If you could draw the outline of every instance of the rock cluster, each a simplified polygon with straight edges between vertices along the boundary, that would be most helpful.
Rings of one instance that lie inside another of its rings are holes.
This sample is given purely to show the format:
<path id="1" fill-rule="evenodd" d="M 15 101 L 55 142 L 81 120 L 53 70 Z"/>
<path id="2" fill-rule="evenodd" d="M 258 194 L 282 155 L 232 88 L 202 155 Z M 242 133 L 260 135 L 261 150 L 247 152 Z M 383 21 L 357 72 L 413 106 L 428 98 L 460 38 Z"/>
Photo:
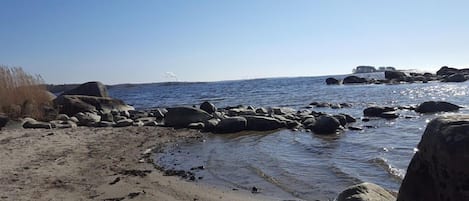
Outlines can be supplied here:
<path id="1" fill-rule="evenodd" d="M 329 85 L 350 84 L 389 84 L 408 83 L 421 82 L 425 83 L 430 81 L 453 82 L 464 82 L 469 80 L 469 69 L 458 69 L 444 66 L 439 69 L 436 74 L 426 73 L 407 73 L 399 71 L 385 71 L 384 73 L 385 79 L 372 79 L 362 78 L 354 75 L 345 77 L 342 81 L 331 77 L 326 79 L 326 84 Z"/>

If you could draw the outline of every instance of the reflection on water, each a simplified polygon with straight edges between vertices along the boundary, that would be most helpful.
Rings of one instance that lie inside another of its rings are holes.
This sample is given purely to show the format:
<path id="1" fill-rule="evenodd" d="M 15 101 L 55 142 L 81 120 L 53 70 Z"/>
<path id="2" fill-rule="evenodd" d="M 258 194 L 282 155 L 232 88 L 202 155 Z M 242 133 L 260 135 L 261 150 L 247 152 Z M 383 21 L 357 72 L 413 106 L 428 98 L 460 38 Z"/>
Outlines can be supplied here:
<path id="1" fill-rule="evenodd" d="M 307 200 L 325 200 L 333 198 L 347 186 L 363 181 L 372 182 L 392 190 L 397 191 L 406 169 L 426 125 L 436 115 L 422 115 L 409 111 L 402 110 L 400 118 L 393 120 L 375 120 L 368 122 L 357 121 L 356 126 L 370 127 L 362 131 L 347 131 L 337 136 L 329 137 L 320 136 L 309 133 L 284 130 L 271 133 L 246 133 L 227 135 L 208 135 L 205 142 L 196 142 L 189 144 L 181 144 L 156 157 L 157 162 L 167 167 L 188 170 L 193 167 L 204 165 L 206 169 L 196 171 L 197 176 L 204 177 L 201 181 L 217 185 L 221 183 L 235 188 L 248 190 L 254 186 L 261 188 L 262 193 L 285 198 L 301 198 Z M 313 101 L 339 103 L 351 103 L 353 107 L 336 110 L 328 108 L 312 108 L 316 110 L 334 114 L 347 113 L 359 119 L 364 108 L 372 104 L 392 106 L 415 105 L 428 100 L 444 100 L 467 107 L 469 87 L 468 83 L 433 83 L 423 84 L 328 86 L 324 84 L 325 77 L 305 77 L 303 78 L 285 78 L 207 83 L 177 84 L 173 85 L 155 84 L 129 88 L 117 87 L 111 89 L 110 94 L 140 108 L 198 104 L 208 99 L 220 107 L 240 104 L 258 106 L 288 106 L 300 110 Z M 461 112 L 468 112 L 465 107 Z"/>

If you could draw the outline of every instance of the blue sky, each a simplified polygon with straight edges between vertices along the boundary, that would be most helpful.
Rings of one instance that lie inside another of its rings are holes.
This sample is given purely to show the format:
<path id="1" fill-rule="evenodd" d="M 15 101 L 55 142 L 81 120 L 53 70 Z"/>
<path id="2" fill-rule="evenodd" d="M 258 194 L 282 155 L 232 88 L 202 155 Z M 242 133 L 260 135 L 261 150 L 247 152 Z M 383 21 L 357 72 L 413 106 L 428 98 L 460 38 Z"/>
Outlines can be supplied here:
<path id="1" fill-rule="evenodd" d="M 23 67 L 26 71 L 36 74 L 41 74 L 47 83 L 78 83 L 97 79 L 107 84 L 175 81 L 207 81 L 292 76 L 311 76 L 349 73 L 356 65 L 394 66 L 405 69 L 412 68 L 435 70 L 444 65 L 459 67 L 469 67 L 469 11 L 469 1 L 445 1 L 428 0 L 424 1 L 382 0 L 235 0 L 231 1 L 219 0 L 159 0 L 150 1 L 70 0 L 45 1 L 0 0 L 0 64 Z"/>

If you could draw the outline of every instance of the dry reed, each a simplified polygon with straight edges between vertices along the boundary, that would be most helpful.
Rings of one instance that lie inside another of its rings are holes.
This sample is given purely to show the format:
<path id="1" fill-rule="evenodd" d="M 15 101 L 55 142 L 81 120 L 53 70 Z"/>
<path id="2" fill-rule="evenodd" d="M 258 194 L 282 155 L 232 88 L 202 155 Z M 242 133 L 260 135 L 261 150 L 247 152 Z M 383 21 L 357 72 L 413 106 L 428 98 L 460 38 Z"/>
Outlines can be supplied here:
<path id="1" fill-rule="evenodd" d="M 42 77 L 39 75 L 30 75 L 23 71 L 22 67 L 14 67 L 12 68 L 0 65 L 0 113 L 4 113 L 10 117 L 15 118 L 26 116 L 41 119 L 44 114 L 43 106 L 51 105 L 50 96 L 47 92 Z"/>

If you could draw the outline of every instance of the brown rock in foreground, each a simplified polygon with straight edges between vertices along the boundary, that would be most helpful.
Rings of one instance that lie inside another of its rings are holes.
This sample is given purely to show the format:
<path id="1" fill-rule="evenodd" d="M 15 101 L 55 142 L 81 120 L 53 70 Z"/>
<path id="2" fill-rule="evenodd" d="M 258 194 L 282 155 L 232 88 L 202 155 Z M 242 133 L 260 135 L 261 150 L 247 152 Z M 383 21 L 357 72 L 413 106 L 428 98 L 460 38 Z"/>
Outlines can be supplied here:
<path id="1" fill-rule="evenodd" d="M 364 183 L 358 184 L 350 187 L 345 190 L 338 195 L 337 201 L 393 201 L 396 199 L 393 195 L 383 188 L 375 184 L 366 182 Z"/>
<path id="2" fill-rule="evenodd" d="M 456 201 L 469 200 L 469 115 L 456 115 L 452 116 L 439 117 L 430 122 L 427 127 L 418 146 L 419 151 L 414 156 L 409 166 L 405 177 L 399 190 L 398 201 Z"/>

